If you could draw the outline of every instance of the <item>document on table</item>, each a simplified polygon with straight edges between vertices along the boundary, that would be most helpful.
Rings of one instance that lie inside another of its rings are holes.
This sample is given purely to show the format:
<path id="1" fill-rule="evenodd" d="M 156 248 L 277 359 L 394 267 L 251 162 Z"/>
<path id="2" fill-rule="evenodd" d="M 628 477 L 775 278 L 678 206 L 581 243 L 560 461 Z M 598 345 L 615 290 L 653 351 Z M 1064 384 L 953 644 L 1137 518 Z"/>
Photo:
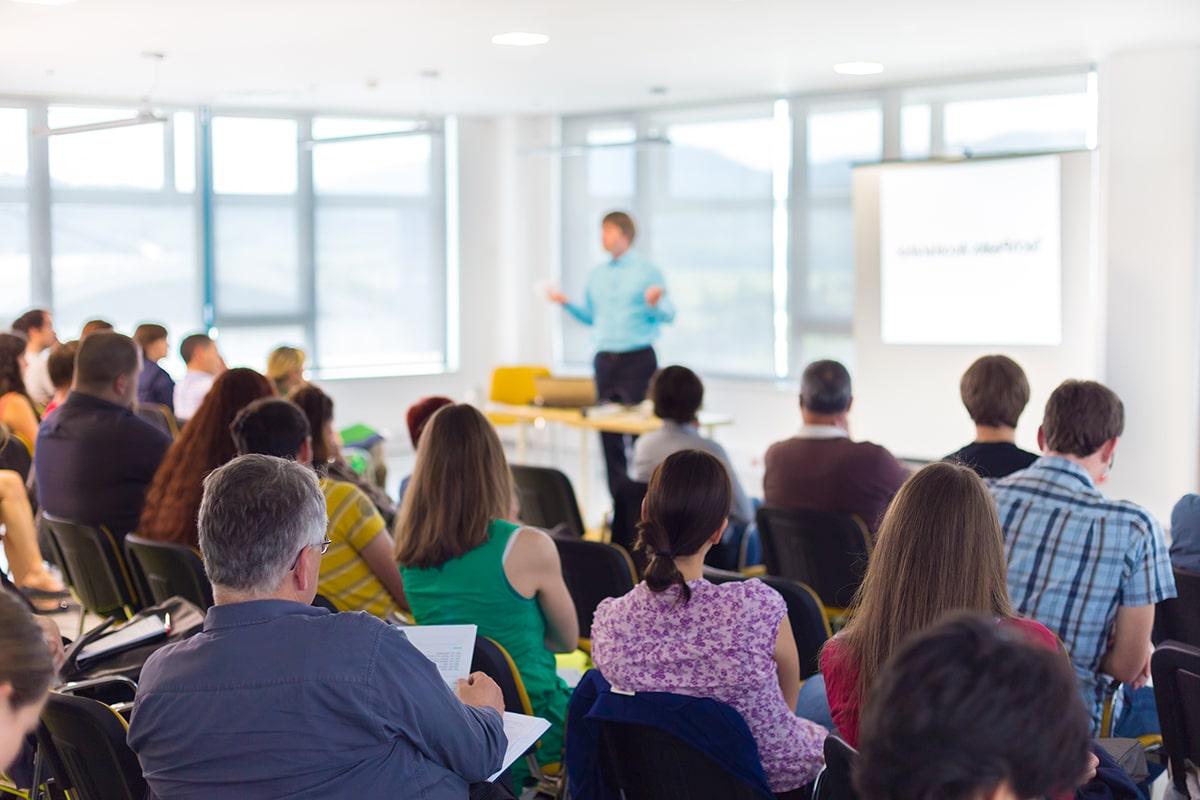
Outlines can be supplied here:
<path id="1" fill-rule="evenodd" d="M 550 727 L 550 722 L 541 718 L 508 712 L 504 712 L 503 717 L 503 726 L 508 742 L 501 769 L 489 778 L 488 782 L 493 782 L 534 744 Z"/>
<path id="2" fill-rule="evenodd" d="M 411 643 L 427 658 L 434 663 L 445 682 L 453 690 L 458 679 L 465 679 L 469 676 L 477 630 L 477 625 L 421 625 L 404 627 L 403 631 Z"/>

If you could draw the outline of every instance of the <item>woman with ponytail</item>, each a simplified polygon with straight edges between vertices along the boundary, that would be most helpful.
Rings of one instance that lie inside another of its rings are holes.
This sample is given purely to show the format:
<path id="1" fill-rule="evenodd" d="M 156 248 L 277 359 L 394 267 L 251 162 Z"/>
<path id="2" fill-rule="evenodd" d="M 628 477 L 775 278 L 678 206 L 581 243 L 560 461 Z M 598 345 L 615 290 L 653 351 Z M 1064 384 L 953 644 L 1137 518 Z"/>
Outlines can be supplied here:
<path id="1" fill-rule="evenodd" d="M 719 459 L 702 451 L 686 450 L 671 454 L 653 473 L 642 509 L 637 546 L 649 560 L 642 582 L 624 597 L 604 600 L 596 610 L 592 630 L 592 660 L 613 687 L 628 691 L 658 691 L 710 698 L 729 705 L 741 714 L 753 735 L 772 790 L 780 795 L 811 784 L 821 766 L 825 729 L 793 714 L 800 686 L 799 660 L 784 600 L 777 592 L 757 580 L 712 584 L 703 578 L 704 557 L 721 538 L 731 506 L 732 491 L 727 470 Z"/>

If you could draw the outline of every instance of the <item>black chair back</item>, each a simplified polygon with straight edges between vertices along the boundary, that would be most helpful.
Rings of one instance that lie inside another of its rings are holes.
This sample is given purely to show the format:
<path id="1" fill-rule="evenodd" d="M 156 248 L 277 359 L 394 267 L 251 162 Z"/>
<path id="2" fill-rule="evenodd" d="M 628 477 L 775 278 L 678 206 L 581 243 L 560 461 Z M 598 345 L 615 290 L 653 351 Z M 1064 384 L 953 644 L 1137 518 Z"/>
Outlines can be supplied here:
<path id="1" fill-rule="evenodd" d="M 143 800 L 147 795 L 147 789 L 138 760 L 126 742 L 127 724 L 113 709 L 101 702 L 81 697 L 51 693 L 42 712 L 38 735 L 39 745 L 53 753 L 46 761 L 59 788 L 68 789 L 75 800 Z"/>
<path id="2" fill-rule="evenodd" d="M 11 470 L 17 472 L 21 477 L 22 481 L 28 481 L 32 465 L 32 457 L 26 445 L 18 438 L 9 432 L 7 428 L 0 426 L 0 470 Z"/>
<path id="3" fill-rule="evenodd" d="M 1179 642 L 1200 648 L 1200 573 L 1182 569 L 1174 568 L 1174 575 L 1178 596 L 1156 604 L 1154 638 L 1156 643 L 1168 640 Z"/>
<path id="4" fill-rule="evenodd" d="M 1169 762 L 1172 782 L 1184 798 L 1188 796 L 1186 784 L 1189 764 L 1200 765 L 1200 648 L 1176 642 L 1166 642 L 1156 649 L 1151 659 L 1151 669 L 1164 746 Z"/>
<path id="5" fill-rule="evenodd" d="M 765 563 L 768 574 L 801 582 L 813 588 L 827 608 L 842 609 L 849 607 L 862 579 L 867 563 L 869 534 L 861 520 L 854 516 L 810 510 L 762 507 L 758 510 L 757 519 Z"/>
<path id="6" fill-rule="evenodd" d="M 563 577 L 576 608 L 581 640 L 589 640 L 594 613 L 600 602 L 606 598 L 623 596 L 634 588 L 637 578 L 632 559 L 620 545 L 559 537 L 555 537 L 561 562 Z"/>
<path id="7" fill-rule="evenodd" d="M 532 706 L 516 666 L 511 657 L 504 648 L 492 639 L 477 635 L 472 660 L 471 670 L 482 672 L 494 680 L 501 689 L 507 711 L 524 714 L 532 714 Z"/>
<path id="8" fill-rule="evenodd" d="M 569 478 L 562 472 L 554 468 L 513 465 L 511 470 L 520 508 L 520 518 L 523 523 L 534 527 L 550 530 L 564 526 L 577 536 L 582 537 L 585 529 L 577 500 Z"/>
<path id="9" fill-rule="evenodd" d="M 102 616 L 127 618 L 131 613 L 143 608 L 117 539 L 107 528 L 83 525 L 44 514 L 43 522 L 63 567 L 64 575 L 74 590 L 82 606 L 88 611 Z"/>
<path id="10" fill-rule="evenodd" d="M 853 786 L 851 778 L 854 763 L 858 752 L 838 736 L 827 736 L 824 746 L 825 765 L 816 782 L 813 793 L 813 800 L 858 800 L 858 796 Z"/>
<path id="11" fill-rule="evenodd" d="M 174 596 L 180 596 L 205 611 L 213 605 L 212 588 L 200 556 L 194 549 L 185 545 L 154 541 L 130 533 L 125 540 L 125 548 L 127 559 L 142 594 L 151 603 L 161 603 Z"/>
<path id="12" fill-rule="evenodd" d="M 320 594 L 316 594 L 311 605 L 314 607 L 323 608 L 335 613 L 339 613 L 339 609 L 335 606 L 331 600 Z"/>
<path id="13" fill-rule="evenodd" d="M 789 620 L 799 655 L 802 679 L 806 679 L 819 672 L 819 658 L 821 650 L 832 634 L 827 614 L 819 598 L 811 588 L 801 583 L 772 576 L 758 576 L 760 580 L 781 594 L 786 604 Z M 704 577 L 713 583 L 747 580 L 746 576 L 739 573 L 705 567 Z"/>
<path id="14" fill-rule="evenodd" d="M 622 482 L 617 488 L 613 501 L 614 505 L 611 526 L 611 541 L 626 549 L 633 557 L 640 577 L 645 565 L 634 549 L 637 538 L 637 525 L 641 517 L 641 509 L 649 484 L 630 480 Z"/>
<path id="15" fill-rule="evenodd" d="M 694 800 L 706 798 L 727 800 L 767 800 L 772 796 L 762 794 L 757 788 L 743 782 L 712 759 L 671 734 L 651 726 L 629 723 L 605 721 L 600 724 L 600 750 L 601 768 L 607 784 L 618 791 L 625 800 Z"/>
<path id="16" fill-rule="evenodd" d="M 136 415 L 173 439 L 178 437 L 180 427 L 173 413 L 169 407 L 161 404 L 144 404 L 138 403 L 135 409 Z"/>

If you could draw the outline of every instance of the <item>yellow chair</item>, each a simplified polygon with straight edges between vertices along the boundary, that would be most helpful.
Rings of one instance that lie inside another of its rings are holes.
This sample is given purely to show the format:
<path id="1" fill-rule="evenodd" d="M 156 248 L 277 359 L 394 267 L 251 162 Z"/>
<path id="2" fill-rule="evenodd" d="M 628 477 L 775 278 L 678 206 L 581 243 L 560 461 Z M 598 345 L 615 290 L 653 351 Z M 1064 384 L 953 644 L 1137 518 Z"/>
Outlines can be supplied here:
<path id="1" fill-rule="evenodd" d="M 490 402 L 511 405 L 531 405 L 536 397 L 534 378 L 548 377 L 552 374 L 547 367 L 538 365 L 513 365 L 494 368 L 492 374 L 488 398 Z M 520 419 L 500 412 L 487 412 L 486 417 L 496 426 L 516 424 Z"/>

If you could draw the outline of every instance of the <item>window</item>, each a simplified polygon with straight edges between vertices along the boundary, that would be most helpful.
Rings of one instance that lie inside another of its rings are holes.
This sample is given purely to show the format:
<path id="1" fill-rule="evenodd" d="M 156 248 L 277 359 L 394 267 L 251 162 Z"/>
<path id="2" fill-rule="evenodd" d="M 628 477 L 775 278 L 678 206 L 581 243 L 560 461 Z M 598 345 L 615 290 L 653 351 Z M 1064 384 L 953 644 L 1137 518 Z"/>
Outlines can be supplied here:
<path id="1" fill-rule="evenodd" d="M 161 190 L 164 183 L 164 126 L 160 122 L 135 126 L 49 136 L 50 175 L 53 188 L 119 188 L 145 190 Z M 133 118 L 138 110 L 129 108 L 51 107 L 48 113 L 49 128 L 57 128 Z"/>
<path id="2" fill-rule="evenodd" d="M 29 226 L 25 188 L 28 167 L 27 114 L 23 108 L 0 108 L 0 329 L 7 328 L 8 324 L 31 305 L 31 279 L 29 237 Z"/>

